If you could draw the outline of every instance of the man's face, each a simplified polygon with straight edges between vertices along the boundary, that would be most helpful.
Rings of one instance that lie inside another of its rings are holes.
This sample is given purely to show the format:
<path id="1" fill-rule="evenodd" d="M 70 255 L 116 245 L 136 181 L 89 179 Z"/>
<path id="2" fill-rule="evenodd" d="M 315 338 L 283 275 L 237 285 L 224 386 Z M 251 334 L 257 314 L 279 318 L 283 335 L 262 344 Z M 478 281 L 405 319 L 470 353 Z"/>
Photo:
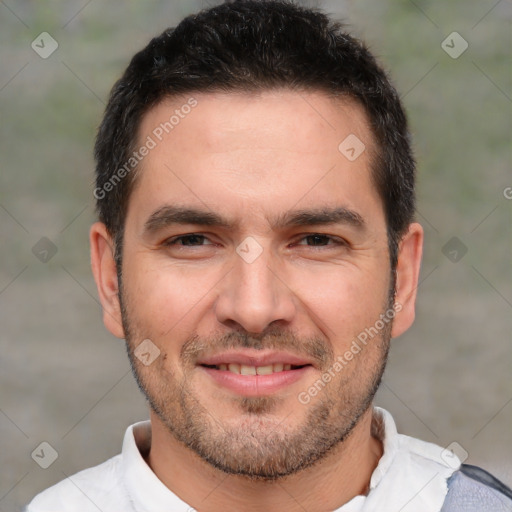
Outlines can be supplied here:
<path id="1" fill-rule="evenodd" d="M 229 472 L 269 478 L 294 472 L 315 462 L 347 436 L 369 406 L 385 365 L 390 333 L 389 323 L 360 347 L 349 362 L 344 355 L 359 334 L 374 326 L 389 307 L 390 272 L 385 219 L 382 203 L 370 178 L 370 155 L 374 145 L 362 108 L 348 102 L 335 102 L 322 94 L 283 91 L 258 94 L 196 94 L 197 106 L 159 141 L 153 133 L 188 99 L 162 102 L 144 117 L 138 139 L 142 145 L 149 135 L 157 144 L 144 159 L 129 204 L 124 235 L 121 296 L 124 329 L 134 371 L 158 418 L 182 442 L 214 466 Z M 160 355 L 147 367 L 133 352 L 146 338 L 159 348 Z M 340 142 L 354 134 L 366 148 L 354 161 L 353 143 L 339 151 Z M 342 369 L 333 366 L 339 355 L 343 359 Z M 308 392 L 315 383 L 319 392 Z"/>

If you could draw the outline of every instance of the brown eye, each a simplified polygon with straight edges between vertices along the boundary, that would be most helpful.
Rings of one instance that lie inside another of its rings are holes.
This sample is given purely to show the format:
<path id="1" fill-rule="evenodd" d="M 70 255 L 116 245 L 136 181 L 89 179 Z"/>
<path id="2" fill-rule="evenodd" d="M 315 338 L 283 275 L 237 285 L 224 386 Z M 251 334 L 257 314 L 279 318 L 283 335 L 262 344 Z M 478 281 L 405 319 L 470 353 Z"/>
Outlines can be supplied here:
<path id="1" fill-rule="evenodd" d="M 312 247 L 340 246 L 347 245 L 342 239 L 328 235 L 318 233 L 314 233 L 305 236 L 299 240 L 298 245 L 304 245 Z"/>
<path id="2" fill-rule="evenodd" d="M 166 241 L 165 244 L 167 246 L 184 246 L 189 247 L 207 245 L 212 245 L 210 244 L 204 244 L 203 242 L 208 240 L 204 235 L 196 234 L 187 234 L 189 235 L 184 235 L 172 238 Z"/>
<path id="3" fill-rule="evenodd" d="M 316 234 L 314 235 L 310 235 L 304 238 L 308 241 L 308 245 L 319 246 L 323 246 L 328 245 L 331 240 L 329 236 Z"/>

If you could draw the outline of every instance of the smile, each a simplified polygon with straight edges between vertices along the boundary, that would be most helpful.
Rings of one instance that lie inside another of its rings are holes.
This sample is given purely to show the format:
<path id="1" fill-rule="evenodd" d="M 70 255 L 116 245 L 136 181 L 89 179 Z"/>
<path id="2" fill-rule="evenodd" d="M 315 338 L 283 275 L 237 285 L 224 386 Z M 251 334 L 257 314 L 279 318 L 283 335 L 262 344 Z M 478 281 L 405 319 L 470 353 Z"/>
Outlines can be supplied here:
<path id="1" fill-rule="evenodd" d="M 292 365 L 288 363 L 282 363 L 270 364 L 263 366 L 256 366 L 234 363 L 223 363 L 216 365 L 203 365 L 203 366 L 217 370 L 230 372 L 234 374 L 247 376 L 262 375 L 268 375 L 285 371 L 289 371 L 296 370 L 309 365 Z"/>

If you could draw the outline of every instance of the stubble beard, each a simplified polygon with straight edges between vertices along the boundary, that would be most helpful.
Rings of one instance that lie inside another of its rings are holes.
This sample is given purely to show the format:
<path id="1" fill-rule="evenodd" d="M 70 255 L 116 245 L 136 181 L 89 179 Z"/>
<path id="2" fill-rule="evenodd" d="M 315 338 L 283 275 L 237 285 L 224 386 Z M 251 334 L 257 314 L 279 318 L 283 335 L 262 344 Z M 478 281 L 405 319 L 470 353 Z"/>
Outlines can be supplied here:
<path id="1" fill-rule="evenodd" d="M 343 378 L 345 369 L 319 392 L 315 400 L 306 406 L 297 401 L 295 411 L 305 416 L 301 423 L 293 428 L 286 424 L 287 417 L 279 419 L 279 408 L 282 399 L 274 396 L 232 398 L 232 407 L 239 412 L 238 417 L 228 423 L 217 420 L 215 409 L 202 404 L 187 376 L 186 368 L 192 369 L 193 358 L 205 347 L 228 348 L 242 347 L 286 349 L 296 352 L 298 348 L 307 347 L 307 352 L 316 357 L 324 372 L 334 364 L 334 354 L 322 339 L 301 339 L 279 332 L 260 338 L 252 338 L 237 332 L 206 341 L 195 336 L 185 341 L 181 355 L 183 377 L 179 378 L 164 367 L 162 356 L 146 368 L 134 354 L 135 346 L 147 336 L 139 336 L 141 330 L 131 323 L 132 316 L 127 308 L 127 301 L 120 286 L 121 310 L 127 350 L 132 370 L 139 387 L 152 409 L 175 438 L 209 464 L 225 473 L 244 476 L 253 480 L 273 481 L 296 473 L 312 466 L 346 441 L 371 404 L 379 386 L 386 366 L 391 336 L 392 321 L 355 357 L 361 366 L 363 372 L 354 371 L 349 379 Z"/>

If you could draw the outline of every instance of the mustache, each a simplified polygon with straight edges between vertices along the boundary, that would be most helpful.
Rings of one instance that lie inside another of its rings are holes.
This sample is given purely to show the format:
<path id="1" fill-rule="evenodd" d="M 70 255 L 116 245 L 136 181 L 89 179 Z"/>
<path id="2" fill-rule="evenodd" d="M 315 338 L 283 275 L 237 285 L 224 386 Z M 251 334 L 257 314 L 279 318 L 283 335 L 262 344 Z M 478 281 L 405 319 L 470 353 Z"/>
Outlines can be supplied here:
<path id="1" fill-rule="evenodd" d="M 198 359 L 206 354 L 216 353 L 221 351 L 235 349 L 244 349 L 287 351 L 311 359 L 316 362 L 319 368 L 326 368 L 334 359 L 334 352 L 331 346 L 321 338 L 313 336 L 309 337 L 299 336 L 293 332 L 274 330 L 258 335 L 254 335 L 244 332 L 233 331 L 222 335 L 203 337 L 196 334 L 187 339 L 182 346 L 180 356 L 184 363 L 191 365 L 195 365 Z"/>

